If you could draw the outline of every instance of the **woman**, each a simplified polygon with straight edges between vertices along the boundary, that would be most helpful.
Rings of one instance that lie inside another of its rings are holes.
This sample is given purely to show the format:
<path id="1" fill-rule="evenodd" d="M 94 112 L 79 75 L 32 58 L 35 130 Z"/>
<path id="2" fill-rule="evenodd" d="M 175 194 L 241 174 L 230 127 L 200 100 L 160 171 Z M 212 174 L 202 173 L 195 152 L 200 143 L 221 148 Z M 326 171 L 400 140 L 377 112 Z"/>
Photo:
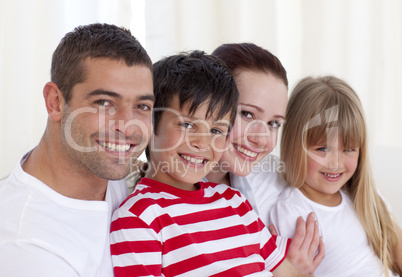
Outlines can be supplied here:
<path id="1" fill-rule="evenodd" d="M 239 91 L 239 104 L 235 123 L 228 139 L 230 144 L 215 168 L 205 177 L 210 182 L 223 183 L 238 189 L 245 195 L 266 226 L 268 226 L 268 214 L 286 185 L 281 177 L 280 171 L 285 169 L 276 157 L 268 154 L 276 147 L 279 129 L 285 119 L 287 100 L 288 81 L 286 71 L 277 57 L 268 51 L 254 44 L 248 43 L 224 44 L 218 47 L 212 54 L 224 61 L 234 77 Z M 287 258 L 292 264 L 302 272 L 313 272 L 325 255 L 322 242 L 318 237 L 318 232 L 312 214 L 307 218 L 307 225 L 300 217 L 297 222 L 296 232 L 288 251 Z M 309 268 L 307 270 L 300 270 L 300 266 Z M 271 230 L 272 234 L 276 234 L 276 230 Z M 318 246 L 319 254 L 315 256 Z"/>
<path id="2" fill-rule="evenodd" d="M 268 51 L 254 44 L 247 43 L 239 44 L 224 44 L 217 48 L 212 54 L 220 58 L 226 63 L 234 77 L 239 91 L 239 103 L 237 117 L 229 138 L 230 144 L 217 165 L 211 173 L 207 175 L 207 180 L 218 183 L 223 183 L 238 189 L 245 195 L 266 226 L 268 226 L 268 214 L 285 185 L 280 175 L 280 171 L 285 168 L 280 166 L 279 161 L 276 157 L 268 154 L 272 152 L 277 143 L 278 131 L 284 121 L 287 99 L 288 82 L 286 72 L 278 58 Z"/>

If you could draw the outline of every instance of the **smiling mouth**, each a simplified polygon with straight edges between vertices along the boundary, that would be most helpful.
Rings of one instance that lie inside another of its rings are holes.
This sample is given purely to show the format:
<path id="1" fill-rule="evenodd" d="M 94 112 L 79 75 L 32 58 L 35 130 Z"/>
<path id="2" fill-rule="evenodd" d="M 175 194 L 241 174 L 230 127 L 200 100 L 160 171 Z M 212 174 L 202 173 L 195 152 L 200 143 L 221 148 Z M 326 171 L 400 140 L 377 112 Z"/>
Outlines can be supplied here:
<path id="1" fill-rule="evenodd" d="M 323 173 L 321 173 L 325 176 L 331 178 L 336 178 L 342 175 L 342 173 L 335 174 Z"/>
<path id="2" fill-rule="evenodd" d="M 196 158 L 188 156 L 183 154 L 179 154 L 180 157 L 191 163 L 198 165 L 202 165 L 206 163 L 207 161 L 206 159 Z"/>
<path id="3" fill-rule="evenodd" d="M 118 144 L 107 142 L 109 143 L 98 141 L 99 145 L 100 145 L 104 148 L 108 150 L 114 151 L 117 152 L 128 152 L 130 150 L 131 146 L 130 144 Z"/>
<path id="4" fill-rule="evenodd" d="M 234 144 L 233 144 L 236 149 L 241 153 L 247 156 L 248 157 L 253 158 L 257 156 L 258 154 L 259 153 L 253 152 L 242 147 L 238 145 Z"/>

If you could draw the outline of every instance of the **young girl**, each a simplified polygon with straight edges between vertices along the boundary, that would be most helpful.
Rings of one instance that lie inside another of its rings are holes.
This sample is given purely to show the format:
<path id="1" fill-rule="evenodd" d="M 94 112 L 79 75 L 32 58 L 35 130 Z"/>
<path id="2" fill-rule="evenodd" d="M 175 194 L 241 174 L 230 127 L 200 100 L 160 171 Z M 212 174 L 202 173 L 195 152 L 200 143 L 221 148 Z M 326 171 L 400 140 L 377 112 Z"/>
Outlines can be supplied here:
<path id="1" fill-rule="evenodd" d="M 290 98 L 287 109 L 281 144 L 281 159 L 286 165 L 284 177 L 290 186 L 284 190 L 279 201 L 270 213 L 270 219 L 282 236 L 292 237 L 294 233 L 294 221 L 297 216 L 306 216 L 309 212 L 314 211 L 318 220 L 320 234 L 323 238 L 326 250 L 325 258 L 315 271 L 315 276 L 374 276 L 396 276 L 401 273 L 401 254 L 398 250 L 398 233 L 401 233 L 399 227 L 394 223 L 384 202 L 378 194 L 370 170 L 367 146 L 365 119 L 360 101 L 353 89 L 343 81 L 332 76 L 317 78 L 307 77 L 297 84 Z"/>

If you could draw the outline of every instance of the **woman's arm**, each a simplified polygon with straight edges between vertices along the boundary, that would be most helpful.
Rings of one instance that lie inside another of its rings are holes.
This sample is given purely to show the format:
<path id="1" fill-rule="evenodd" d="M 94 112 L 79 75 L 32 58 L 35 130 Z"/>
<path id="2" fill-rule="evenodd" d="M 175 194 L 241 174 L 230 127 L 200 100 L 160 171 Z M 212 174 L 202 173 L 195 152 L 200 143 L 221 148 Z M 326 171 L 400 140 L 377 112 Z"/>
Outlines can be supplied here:
<path id="1" fill-rule="evenodd" d="M 295 235 L 294 236 L 289 247 L 287 256 L 283 263 L 274 271 L 275 276 L 313 276 L 315 270 L 325 256 L 325 249 L 322 240 L 319 236 L 319 231 L 317 222 L 313 213 L 310 213 L 307 218 L 306 223 L 301 216 L 297 219 Z M 270 225 L 269 228 L 272 235 L 277 235 L 274 225 Z"/>

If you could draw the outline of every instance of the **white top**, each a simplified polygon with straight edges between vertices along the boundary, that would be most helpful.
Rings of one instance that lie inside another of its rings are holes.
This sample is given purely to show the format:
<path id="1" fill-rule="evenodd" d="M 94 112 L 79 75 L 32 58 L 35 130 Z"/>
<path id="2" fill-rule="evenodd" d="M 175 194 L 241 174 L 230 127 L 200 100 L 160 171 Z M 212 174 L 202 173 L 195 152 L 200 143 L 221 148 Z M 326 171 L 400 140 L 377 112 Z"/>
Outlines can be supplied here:
<path id="1" fill-rule="evenodd" d="M 381 267 L 381 263 L 379 259 L 370 248 L 365 231 L 358 218 L 352 202 L 350 198 L 345 192 L 341 191 L 342 201 L 338 206 L 334 207 L 325 206 L 312 201 L 303 195 L 303 193 L 298 189 L 288 187 L 284 191 L 280 199 L 277 204 L 270 213 L 270 219 L 277 228 L 279 235 L 292 238 L 295 231 L 297 217 L 301 216 L 306 220 L 308 213 L 314 211 L 318 220 L 320 235 L 322 236 L 325 247 L 325 258 L 317 268 L 314 276 L 318 277 L 322 276 L 329 277 L 336 276 L 349 277 L 376 277 L 383 276 Z M 389 271 L 390 276 L 396 276 Z"/>
<path id="2" fill-rule="evenodd" d="M 87 201 L 68 198 L 56 192 L 37 179 L 23 171 L 21 165 L 29 154 L 28 152 L 17 165 L 6 181 L 0 188 L 0 276 L 53 276 L 112 277 L 113 273 L 110 255 L 109 240 L 109 234 L 111 215 L 118 206 L 127 196 L 127 188 L 124 180 L 109 182 L 105 201 Z"/>
<path id="3" fill-rule="evenodd" d="M 273 155 L 268 155 L 253 167 L 252 173 L 244 177 L 239 176 L 232 174 L 230 175 L 232 187 L 238 189 L 247 199 L 258 214 L 265 225 L 268 226 L 269 213 L 278 200 L 281 193 L 286 186 L 286 183 L 281 176 L 281 170 L 285 169 L 282 167 L 278 157 Z"/>

